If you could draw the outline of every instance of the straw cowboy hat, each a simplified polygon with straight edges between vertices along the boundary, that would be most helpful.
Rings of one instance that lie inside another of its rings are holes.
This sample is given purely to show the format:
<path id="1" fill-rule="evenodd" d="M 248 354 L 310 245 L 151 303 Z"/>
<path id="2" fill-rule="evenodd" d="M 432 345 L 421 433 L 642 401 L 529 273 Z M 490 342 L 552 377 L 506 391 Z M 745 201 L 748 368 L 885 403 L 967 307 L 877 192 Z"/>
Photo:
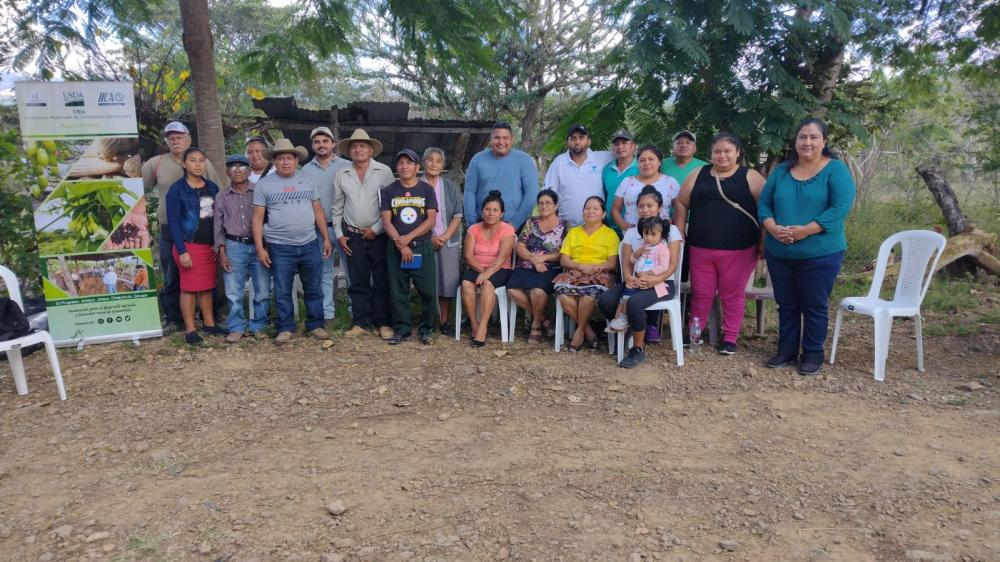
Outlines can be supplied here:
<path id="1" fill-rule="evenodd" d="M 305 160 L 308 156 L 308 152 L 303 146 L 294 146 L 291 141 L 285 138 L 283 138 L 276 141 L 273 147 L 264 151 L 264 155 L 266 159 L 271 160 L 278 154 L 287 153 L 291 153 L 297 155 L 299 161 Z"/>
<path id="2" fill-rule="evenodd" d="M 372 153 L 371 157 L 374 158 L 380 154 L 383 148 L 382 143 L 375 139 L 370 138 L 366 131 L 360 128 L 354 130 L 350 138 L 342 139 L 338 144 L 338 149 L 341 155 L 349 155 L 349 148 L 351 143 L 361 141 L 369 143 L 372 148 Z"/>

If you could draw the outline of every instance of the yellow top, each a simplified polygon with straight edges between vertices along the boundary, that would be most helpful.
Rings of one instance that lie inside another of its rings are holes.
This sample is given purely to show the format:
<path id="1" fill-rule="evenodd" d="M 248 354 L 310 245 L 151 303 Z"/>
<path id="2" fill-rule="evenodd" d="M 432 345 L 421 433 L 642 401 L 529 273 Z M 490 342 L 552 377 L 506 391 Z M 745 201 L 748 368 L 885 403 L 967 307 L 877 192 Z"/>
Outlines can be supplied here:
<path id="1" fill-rule="evenodd" d="M 564 239 L 560 252 L 567 255 L 574 261 L 584 264 L 596 265 L 605 262 L 609 257 L 618 255 L 619 241 L 618 235 L 609 227 L 603 225 L 592 234 L 588 235 L 582 226 L 573 227 Z"/>

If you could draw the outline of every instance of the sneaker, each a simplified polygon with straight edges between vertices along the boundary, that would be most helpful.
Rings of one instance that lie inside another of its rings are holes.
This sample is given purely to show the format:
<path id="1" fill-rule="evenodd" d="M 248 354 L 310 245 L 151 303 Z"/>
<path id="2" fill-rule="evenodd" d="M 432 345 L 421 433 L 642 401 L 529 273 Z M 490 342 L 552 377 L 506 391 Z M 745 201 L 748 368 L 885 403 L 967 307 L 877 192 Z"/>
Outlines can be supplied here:
<path id="1" fill-rule="evenodd" d="M 625 331 L 628 327 L 628 323 L 626 315 L 619 315 L 609 322 L 606 331 L 615 332 L 621 332 Z"/>
<path id="2" fill-rule="evenodd" d="M 433 342 L 433 333 L 428 332 L 420 334 L 420 343 L 424 345 L 431 345 Z"/>
<path id="3" fill-rule="evenodd" d="M 379 336 L 384 340 L 388 340 L 394 337 L 394 333 L 391 327 L 387 326 L 381 326 L 378 328 Z"/>
<path id="4" fill-rule="evenodd" d="M 720 355 L 732 355 L 736 353 L 737 349 L 737 345 L 732 342 L 723 342 L 721 346 L 718 351 Z"/>
<path id="5" fill-rule="evenodd" d="M 198 345 L 203 343 L 203 338 L 195 331 L 190 332 L 185 332 L 185 342 L 190 345 Z"/>
<path id="6" fill-rule="evenodd" d="M 225 341 L 230 344 L 234 344 L 239 342 L 243 336 L 243 332 L 231 332 L 226 336 Z"/>
<path id="7" fill-rule="evenodd" d="M 399 333 L 395 333 L 386 341 L 391 345 L 396 345 L 401 344 L 409 340 L 410 336 L 407 334 Z"/>
<path id="8" fill-rule="evenodd" d="M 275 337 L 274 343 L 279 345 L 284 344 L 288 342 L 292 339 L 293 334 L 290 332 L 282 331 Z"/>
<path id="9" fill-rule="evenodd" d="M 321 340 L 329 340 L 330 337 L 327 331 L 323 328 L 319 327 L 308 332 L 310 336 L 316 339 Z"/>
<path id="10" fill-rule="evenodd" d="M 645 333 L 645 340 L 647 343 L 656 344 L 660 343 L 661 341 L 660 331 L 658 327 L 650 325 L 651 326 L 647 326 Z"/>
<path id="11" fill-rule="evenodd" d="M 796 363 L 798 357 L 794 355 L 783 355 L 779 353 L 765 361 L 765 366 L 769 368 L 778 368 L 787 365 Z"/>
<path id="12" fill-rule="evenodd" d="M 822 354 L 818 357 L 809 357 L 804 354 L 799 365 L 797 372 L 801 375 L 809 376 L 818 374 L 821 369 L 823 361 Z"/>
<path id="13" fill-rule="evenodd" d="M 359 325 L 354 325 L 350 330 L 346 331 L 344 335 L 349 338 L 354 338 L 363 336 L 370 335 L 370 331 Z"/>
<path id="14" fill-rule="evenodd" d="M 217 325 L 210 326 L 203 326 L 202 329 L 205 333 L 212 335 L 226 335 L 227 331 Z"/>
<path id="15" fill-rule="evenodd" d="M 635 368 L 645 361 L 646 357 L 643 348 L 635 347 L 631 347 L 626 356 L 619 365 L 623 368 L 628 369 Z"/>

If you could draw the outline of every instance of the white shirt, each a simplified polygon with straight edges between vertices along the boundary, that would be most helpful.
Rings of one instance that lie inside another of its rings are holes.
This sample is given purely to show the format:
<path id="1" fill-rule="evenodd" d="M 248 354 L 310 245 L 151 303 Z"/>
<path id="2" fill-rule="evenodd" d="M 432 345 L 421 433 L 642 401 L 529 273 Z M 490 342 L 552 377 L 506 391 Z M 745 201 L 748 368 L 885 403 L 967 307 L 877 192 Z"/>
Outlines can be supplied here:
<path id="1" fill-rule="evenodd" d="M 568 221 L 571 227 L 583 224 L 583 205 L 590 196 L 605 197 L 602 175 L 603 168 L 614 158 L 611 152 L 603 151 L 593 151 L 588 148 L 585 161 L 580 166 L 571 158 L 568 151 L 557 156 L 550 165 L 544 179 L 544 188 L 554 190 L 559 197 L 558 210 L 559 217 Z"/>
<path id="2" fill-rule="evenodd" d="M 640 193 L 646 184 L 636 176 L 624 179 L 618 188 L 615 196 L 624 200 L 622 215 L 628 224 L 635 226 L 638 222 L 637 200 Z M 660 212 L 660 218 L 669 219 L 672 200 L 679 194 L 680 186 L 671 176 L 664 175 L 653 184 L 662 196 L 663 202 Z"/>

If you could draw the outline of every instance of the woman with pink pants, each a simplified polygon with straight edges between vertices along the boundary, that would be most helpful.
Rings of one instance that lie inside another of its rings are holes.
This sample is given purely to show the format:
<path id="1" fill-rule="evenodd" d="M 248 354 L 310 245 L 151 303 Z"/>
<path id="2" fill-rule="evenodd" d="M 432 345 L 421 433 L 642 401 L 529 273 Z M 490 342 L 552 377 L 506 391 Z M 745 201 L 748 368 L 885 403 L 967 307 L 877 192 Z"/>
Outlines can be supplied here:
<path id="1" fill-rule="evenodd" d="M 687 177 L 678 196 L 674 201 L 676 226 L 683 232 L 687 223 L 687 244 L 689 248 L 691 291 L 691 323 L 697 319 L 703 329 L 716 294 L 722 303 L 723 321 L 723 341 L 718 353 L 734 355 L 744 312 L 746 284 L 760 256 L 761 230 L 757 218 L 757 205 L 765 180 L 758 172 L 741 165 L 742 145 L 733 134 L 722 132 L 711 140 L 711 165 L 702 167 Z"/>

